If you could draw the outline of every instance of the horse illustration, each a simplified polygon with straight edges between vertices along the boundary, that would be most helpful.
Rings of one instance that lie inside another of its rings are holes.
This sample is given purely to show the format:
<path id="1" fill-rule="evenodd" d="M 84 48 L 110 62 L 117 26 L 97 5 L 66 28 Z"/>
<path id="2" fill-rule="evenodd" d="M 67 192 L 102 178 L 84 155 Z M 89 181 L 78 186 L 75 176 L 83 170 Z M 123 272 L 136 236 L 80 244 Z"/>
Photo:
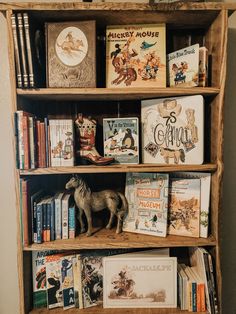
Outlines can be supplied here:
<path id="1" fill-rule="evenodd" d="M 119 85 L 123 80 L 126 85 L 127 86 L 131 85 L 131 83 L 137 79 L 137 74 L 135 69 L 131 67 L 127 67 L 125 64 L 125 61 L 120 57 L 114 57 L 112 61 L 112 65 L 114 66 L 115 70 L 115 71 L 118 75 L 118 77 L 110 83 L 117 85 Z"/>
<path id="2" fill-rule="evenodd" d="M 68 53 L 69 54 L 74 51 L 81 51 L 82 53 L 81 47 L 84 47 L 83 41 L 81 39 L 77 39 L 73 37 L 72 32 L 68 32 L 68 34 L 66 36 L 66 40 L 64 40 L 60 45 L 57 41 L 57 46 L 61 48 L 63 51 Z"/>
<path id="3" fill-rule="evenodd" d="M 110 229 L 112 225 L 113 219 L 116 215 L 118 221 L 117 226 L 116 233 L 120 233 L 122 229 L 123 216 L 127 213 L 128 209 L 128 203 L 125 197 L 122 193 L 111 190 L 105 190 L 98 192 L 92 192 L 84 180 L 80 176 L 75 176 L 68 181 L 66 185 L 66 189 L 75 189 L 74 196 L 75 202 L 79 210 L 79 217 L 78 217 L 81 227 L 81 233 L 85 231 L 84 223 L 82 219 L 82 215 L 84 211 L 87 220 L 88 228 L 87 232 L 87 236 L 92 236 L 92 220 L 91 213 L 100 211 L 106 208 L 110 210 L 110 218 L 106 228 Z"/>
<path id="4" fill-rule="evenodd" d="M 134 289 L 134 287 L 135 283 L 133 279 L 127 277 L 126 272 L 127 271 L 121 271 L 119 274 L 119 279 L 117 280 L 112 281 L 113 286 L 114 285 L 113 289 L 116 290 L 117 297 L 118 296 L 130 297 Z"/>
<path id="5" fill-rule="evenodd" d="M 165 148 L 161 147 L 160 150 L 161 157 L 162 155 L 164 159 L 167 164 L 169 163 L 169 159 L 172 158 L 174 158 L 174 163 L 177 164 L 179 163 L 179 159 L 182 161 L 180 162 L 185 162 L 185 154 L 183 149 L 175 150 L 167 148 Z"/>

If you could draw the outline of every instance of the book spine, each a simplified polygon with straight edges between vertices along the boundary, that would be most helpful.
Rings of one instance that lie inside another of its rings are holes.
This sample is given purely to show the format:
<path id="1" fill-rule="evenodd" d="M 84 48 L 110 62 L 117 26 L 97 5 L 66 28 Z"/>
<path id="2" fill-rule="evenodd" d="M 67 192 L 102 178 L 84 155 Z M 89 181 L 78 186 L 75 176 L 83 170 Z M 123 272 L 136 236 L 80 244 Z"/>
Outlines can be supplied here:
<path id="1" fill-rule="evenodd" d="M 40 122 L 38 119 L 36 122 L 36 128 L 37 144 L 37 159 L 38 167 L 41 168 L 42 166 L 42 159 L 41 144 L 40 129 Z"/>
<path id="2" fill-rule="evenodd" d="M 47 204 L 47 219 L 46 234 L 46 241 L 49 242 L 51 238 L 51 234 L 50 236 L 51 230 L 51 202 L 50 202 L 48 203 Z"/>
<path id="3" fill-rule="evenodd" d="M 209 254 L 208 253 L 208 258 L 210 274 L 211 283 L 213 294 L 214 301 L 214 305 L 215 313 L 218 314 L 219 310 L 218 312 L 218 302 L 216 288 L 214 274 L 212 259 L 211 255 Z"/>
<path id="4" fill-rule="evenodd" d="M 201 310 L 201 288 L 199 283 L 198 282 L 196 289 L 197 287 L 197 312 L 200 312 Z"/>
<path id="5" fill-rule="evenodd" d="M 30 167 L 31 169 L 35 169 L 35 147 L 34 124 L 34 117 L 29 117 L 28 123 L 29 125 L 29 145 L 30 161 Z"/>
<path id="6" fill-rule="evenodd" d="M 208 257 L 208 253 L 203 253 L 204 263 L 206 275 L 207 281 L 208 290 L 209 298 L 209 306 L 211 307 L 206 309 L 211 313 L 209 314 L 216 314 L 215 312 L 215 308 L 213 292 L 211 281 L 211 277 L 210 273 Z"/>
<path id="7" fill-rule="evenodd" d="M 26 180 L 22 180 L 22 209 L 23 227 L 23 244 L 24 246 L 28 246 L 29 244 L 29 224 L 28 205 L 28 181 Z"/>
<path id="8" fill-rule="evenodd" d="M 43 214 L 42 232 L 43 238 L 42 237 L 43 242 L 46 242 L 47 230 L 47 205 L 45 201 L 42 206 Z"/>
<path id="9" fill-rule="evenodd" d="M 36 214 L 36 218 L 37 234 L 37 239 L 36 243 L 42 243 L 42 233 L 43 217 L 43 212 L 42 203 L 38 203 L 40 204 L 37 204 Z"/>
<path id="10" fill-rule="evenodd" d="M 29 154 L 30 156 L 29 149 L 29 135 L 28 120 L 28 116 L 23 113 L 23 133 L 24 151 L 24 169 L 29 169 L 30 167 Z"/>
<path id="11" fill-rule="evenodd" d="M 23 111 L 17 111 L 18 121 L 18 128 L 17 126 L 18 131 L 18 135 L 19 151 L 19 168 L 23 170 L 24 169 L 24 149 L 23 132 Z"/>
<path id="12" fill-rule="evenodd" d="M 23 204 L 22 189 L 22 185 L 23 179 L 20 179 L 19 185 L 21 186 L 19 187 L 20 193 L 20 230 L 21 242 L 23 245 L 24 241 L 23 225 Z"/>
<path id="13" fill-rule="evenodd" d="M 23 13 L 24 30 L 25 32 L 26 47 L 27 55 L 28 64 L 29 76 L 29 85 L 31 88 L 35 87 L 34 77 L 33 68 L 32 58 L 31 47 L 30 39 L 29 24 L 28 14 L 27 13 Z"/>
<path id="14" fill-rule="evenodd" d="M 69 238 L 72 239 L 70 238 L 75 238 L 75 208 L 76 207 L 72 206 L 70 208 L 69 206 L 68 214 L 68 218 L 69 228 L 68 226 L 69 232 Z"/>
<path id="15" fill-rule="evenodd" d="M 40 131 L 41 145 L 42 163 L 42 167 L 45 168 L 46 166 L 46 146 L 45 131 L 45 127 L 44 122 L 40 122 Z"/>
<path id="16" fill-rule="evenodd" d="M 21 69 L 20 60 L 19 51 L 18 40 L 17 31 L 16 18 L 15 14 L 12 14 L 11 17 L 11 21 L 13 37 L 14 45 L 14 50 L 15 60 L 16 70 L 17 84 L 18 88 L 22 88 L 23 84 L 22 83 L 22 78 Z"/>
<path id="17" fill-rule="evenodd" d="M 206 310 L 205 294 L 205 287 L 204 283 L 202 284 L 200 284 L 200 293 L 201 303 L 201 307 L 199 311 L 201 312 L 205 312 Z"/>
<path id="18" fill-rule="evenodd" d="M 37 203 L 35 200 L 33 203 L 33 207 L 32 211 L 33 209 L 32 218 L 32 241 L 33 243 L 37 243 Z"/>
<path id="19" fill-rule="evenodd" d="M 61 239 L 61 200 L 59 199 L 55 199 L 55 233 L 56 239 Z"/>
<path id="20" fill-rule="evenodd" d="M 23 78 L 23 85 L 24 87 L 28 87 L 28 78 L 27 69 L 25 51 L 25 44 L 24 40 L 23 25 L 22 15 L 23 14 L 19 13 L 17 15 L 18 24 L 19 34 L 20 41 L 21 53 L 22 66 Z"/>
<path id="21" fill-rule="evenodd" d="M 16 111 L 14 114 L 14 127 L 15 143 L 15 149 L 16 157 L 15 155 L 16 164 L 16 168 L 18 169 L 20 168 L 19 153 L 19 144 L 18 127 L 18 116 Z"/>
<path id="22" fill-rule="evenodd" d="M 55 203 L 54 198 L 51 202 L 51 216 L 50 231 L 50 241 L 56 240 L 55 239 Z"/>
<path id="23" fill-rule="evenodd" d="M 48 119 L 46 116 L 44 119 L 44 123 L 45 139 L 45 166 L 48 167 L 49 167 L 49 152 L 48 137 Z"/>
<path id="24" fill-rule="evenodd" d="M 62 239 L 68 239 L 68 200 L 62 200 Z"/>
<path id="25" fill-rule="evenodd" d="M 192 310 L 193 312 L 197 312 L 197 284 L 194 282 L 192 282 Z"/>

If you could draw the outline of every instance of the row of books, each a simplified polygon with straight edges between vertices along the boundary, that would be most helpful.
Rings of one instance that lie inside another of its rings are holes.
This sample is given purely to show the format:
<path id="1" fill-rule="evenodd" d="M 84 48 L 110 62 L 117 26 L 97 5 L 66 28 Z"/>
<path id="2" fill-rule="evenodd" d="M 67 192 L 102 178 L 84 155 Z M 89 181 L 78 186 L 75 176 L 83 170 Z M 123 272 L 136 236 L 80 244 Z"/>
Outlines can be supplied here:
<path id="1" fill-rule="evenodd" d="M 123 249 L 60 253 L 51 251 L 32 252 L 33 290 L 33 304 L 35 308 L 46 307 L 50 309 L 58 307 L 69 308 L 87 308 L 92 306 L 101 305 L 105 308 L 177 308 L 177 304 L 180 308 L 194 312 L 207 310 L 211 314 L 217 314 L 217 302 L 211 255 L 203 248 L 190 248 L 190 267 L 181 264 L 177 265 L 177 257 L 171 257 L 168 247 L 163 249 L 157 249 L 133 251 Z M 203 264 L 203 257 L 206 257 Z M 200 257 L 200 261 L 195 259 Z"/>
<path id="2" fill-rule="evenodd" d="M 199 44 L 192 45 L 166 55 L 166 24 L 138 24 L 135 25 L 107 26 L 106 35 L 106 87 L 155 87 L 178 86 L 186 87 L 207 86 L 208 60 L 208 52 L 205 46 L 200 48 Z M 47 59 L 47 87 L 96 87 L 96 21 L 75 21 L 72 22 L 45 23 L 46 35 Z M 27 13 L 12 14 L 12 24 L 16 64 L 16 68 L 18 87 L 35 87 L 35 76 L 38 71 L 43 69 L 35 68 L 33 58 L 38 52 L 33 46 L 31 37 L 35 37 L 35 30 L 29 28 L 29 18 Z"/>
<path id="3" fill-rule="evenodd" d="M 194 96 L 144 100 L 141 104 L 141 127 L 142 147 L 139 143 L 139 119 L 135 117 L 118 118 L 114 117 L 103 119 L 103 129 L 104 155 L 107 157 L 114 157 L 114 164 L 138 164 L 140 161 L 140 153 L 142 153 L 142 159 L 143 163 L 161 164 L 202 164 L 204 153 L 204 98 L 200 95 Z M 52 119 L 44 118 L 43 121 L 36 119 L 34 115 L 23 111 L 17 111 L 15 115 L 15 125 L 17 161 L 18 168 L 23 169 L 33 169 L 37 167 L 64 166 L 73 166 L 75 162 L 74 155 L 74 123 L 72 119 Z M 94 128 L 87 123 L 86 128 L 86 137 L 94 136 Z M 84 129 L 86 125 L 82 125 Z"/>

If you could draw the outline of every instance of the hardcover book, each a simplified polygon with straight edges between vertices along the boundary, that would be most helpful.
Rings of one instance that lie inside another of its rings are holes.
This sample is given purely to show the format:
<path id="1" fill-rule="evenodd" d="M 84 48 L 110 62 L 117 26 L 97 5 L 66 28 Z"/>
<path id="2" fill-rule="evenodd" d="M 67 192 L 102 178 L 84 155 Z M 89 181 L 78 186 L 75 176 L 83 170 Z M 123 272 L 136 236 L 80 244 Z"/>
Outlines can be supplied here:
<path id="1" fill-rule="evenodd" d="M 190 46 L 171 53 L 167 55 L 168 69 L 168 76 L 169 86 L 182 87 L 191 87 L 198 86 L 199 78 L 199 43 L 194 45 Z"/>
<path id="2" fill-rule="evenodd" d="M 174 235 L 194 237 L 199 237 L 200 233 L 200 179 L 190 179 L 170 178 L 169 195 L 169 202 L 168 225 L 168 233 Z"/>
<path id="3" fill-rule="evenodd" d="M 150 173 L 126 173 L 126 184 L 125 193 L 129 206 L 129 210 L 128 215 L 124 218 L 123 227 L 123 231 L 126 231 L 151 235 L 165 237 L 167 230 L 167 218 L 168 196 L 168 174 Z"/>
<path id="4" fill-rule="evenodd" d="M 96 38 L 95 21 L 76 21 L 74 22 L 46 23 L 47 49 L 47 87 L 96 87 Z"/>
<path id="5" fill-rule="evenodd" d="M 200 47 L 199 50 L 199 85 L 200 87 L 204 87 L 208 86 L 208 49 L 205 47 Z"/>
<path id="6" fill-rule="evenodd" d="M 177 164 L 203 164 L 204 144 L 204 98 L 200 95 L 192 96 L 172 98 L 156 99 L 142 101 L 141 110 L 142 128 L 142 147 L 143 161 L 144 163 Z"/>
<path id="7" fill-rule="evenodd" d="M 166 87 L 166 33 L 165 24 L 138 24 L 136 25 L 108 26 L 106 33 L 106 86 L 108 87 Z"/>
<path id="8" fill-rule="evenodd" d="M 112 257 L 106 257 L 103 259 L 104 277 L 103 306 L 105 308 L 177 308 L 177 259 L 174 257 L 157 257 L 153 256 L 135 257 L 129 257 L 116 256 Z"/>
<path id="9" fill-rule="evenodd" d="M 103 127 L 104 149 L 104 156 L 108 157 L 112 157 L 115 159 L 115 163 L 124 164 L 128 163 L 131 164 L 139 164 L 139 125 L 138 118 L 107 118 L 103 120 Z"/>
<path id="10" fill-rule="evenodd" d="M 13 33 L 14 49 L 15 62 L 16 70 L 16 79 L 18 89 L 23 87 L 22 76 L 21 66 L 20 59 L 19 45 L 18 40 L 18 36 L 16 19 L 16 15 L 14 14 L 11 15 L 12 35 Z"/>

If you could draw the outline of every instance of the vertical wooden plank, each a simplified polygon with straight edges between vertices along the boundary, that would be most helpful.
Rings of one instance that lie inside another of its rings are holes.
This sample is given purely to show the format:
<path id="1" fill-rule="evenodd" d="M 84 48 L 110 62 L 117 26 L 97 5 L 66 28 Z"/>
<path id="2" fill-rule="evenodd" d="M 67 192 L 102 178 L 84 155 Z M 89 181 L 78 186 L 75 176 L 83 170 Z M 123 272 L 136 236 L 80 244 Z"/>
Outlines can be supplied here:
<path id="1" fill-rule="evenodd" d="M 19 301 L 20 308 L 19 310 L 21 314 L 25 313 L 24 296 L 24 291 L 23 268 L 23 255 L 21 239 L 20 234 L 21 234 L 20 225 L 20 208 L 19 203 L 20 205 L 19 181 L 19 171 L 15 168 L 15 182 L 16 204 L 16 208 L 17 230 L 17 250 L 18 276 L 19 296 L 20 300 Z M 16 85 L 15 66 L 14 54 L 13 37 L 11 25 L 11 18 L 12 10 L 7 10 L 6 15 L 8 34 L 8 48 L 9 62 L 10 70 L 11 92 L 11 108 L 8 109 L 11 111 L 12 121 L 12 127 L 14 130 L 14 113 L 17 109 Z M 13 137 L 12 142 L 14 153 L 16 153 L 15 148 L 15 140 Z"/>

